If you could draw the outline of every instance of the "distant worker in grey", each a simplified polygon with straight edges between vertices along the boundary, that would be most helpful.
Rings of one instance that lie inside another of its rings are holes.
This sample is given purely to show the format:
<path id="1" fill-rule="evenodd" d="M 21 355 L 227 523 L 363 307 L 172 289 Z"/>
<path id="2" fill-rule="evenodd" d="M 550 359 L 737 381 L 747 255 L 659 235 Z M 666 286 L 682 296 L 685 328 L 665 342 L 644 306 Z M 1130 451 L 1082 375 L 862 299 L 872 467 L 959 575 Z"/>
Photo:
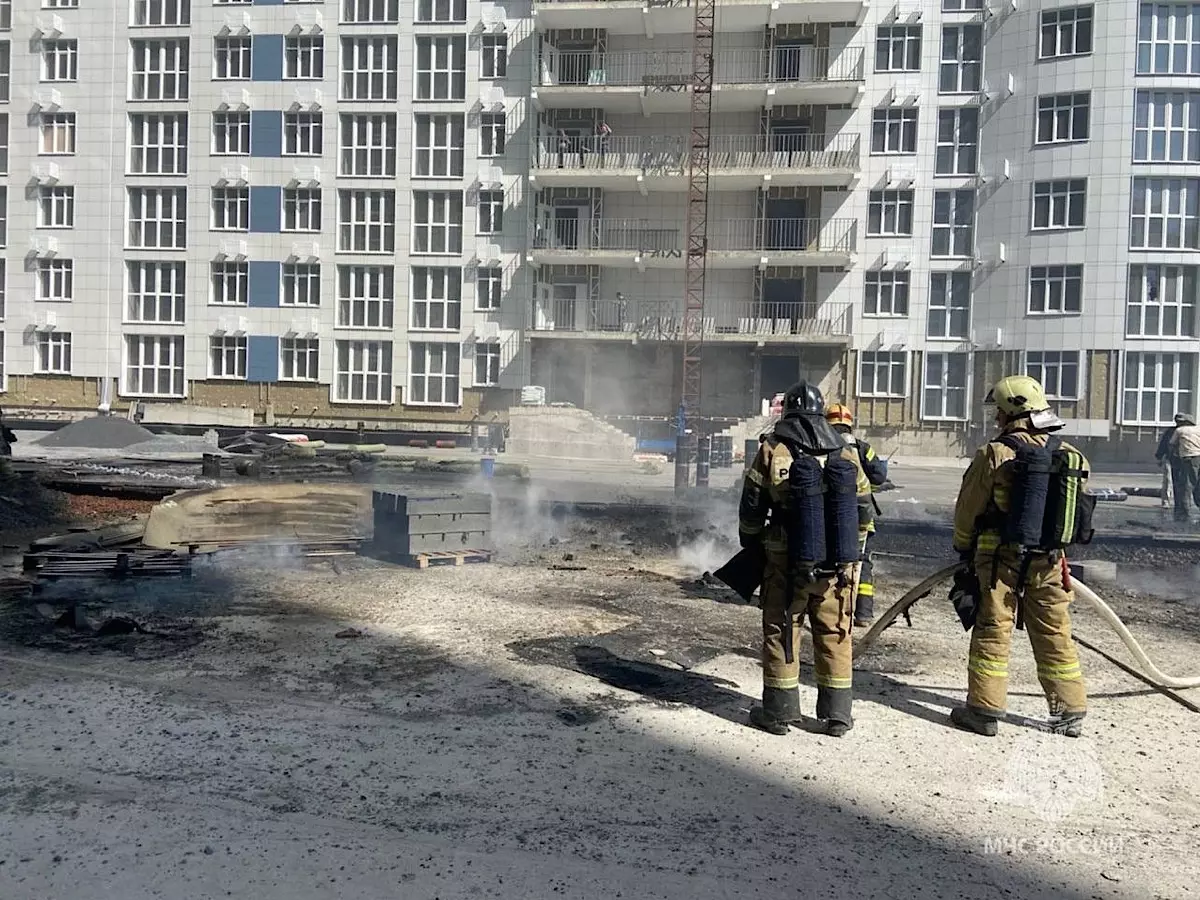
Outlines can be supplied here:
<path id="1" fill-rule="evenodd" d="M 1168 455 L 1172 461 L 1175 499 L 1175 520 L 1184 522 L 1189 521 L 1191 504 L 1200 509 L 1200 428 L 1190 416 L 1181 413 L 1176 419 L 1178 426 L 1169 440 Z"/>
<path id="2" fill-rule="evenodd" d="M 1171 451 L 1171 441 L 1179 427 L 1188 421 L 1188 417 L 1182 413 L 1177 413 L 1174 418 L 1174 424 L 1162 433 L 1155 455 L 1155 459 L 1162 471 L 1161 491 L 1160 490 L 1161 505 L 1164 509 L 1172 507 L 1174 503 L 1173 481 L 1175 474 L 1174 456 Z"/>
<path id="3" fill-rule="evenodd" d="M 7 425 L 4 421 L 4 411 L 0 407 L 0 456 L 9 458 L 12 454 L 11 444 L 17 442 L 17 436 Z"/>

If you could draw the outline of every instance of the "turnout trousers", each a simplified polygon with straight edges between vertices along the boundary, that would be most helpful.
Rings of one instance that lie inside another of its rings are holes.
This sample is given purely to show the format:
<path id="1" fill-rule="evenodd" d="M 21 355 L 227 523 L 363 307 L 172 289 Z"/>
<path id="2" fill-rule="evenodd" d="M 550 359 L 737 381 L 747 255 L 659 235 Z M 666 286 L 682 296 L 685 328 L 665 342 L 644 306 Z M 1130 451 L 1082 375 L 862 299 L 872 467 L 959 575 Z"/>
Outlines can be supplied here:
<path id="1" fill-rule="evenodd" d="M 763 628 L 762 661 L 765 696 L 773 690 L 795 692 L 799 685 L 799 657 L 804 618 L 808 618 L 813 637 L 814 655 L 813 664 L 818 692 L 816 718 L 852 725 L 852 652 L 851 635 L 854 595 L 854 566 L 844 566 L 840 575 L 823 577 L 803 585 L 798 578 L 790 598 L 787 591 L 786 560 L 769 554 L 762 589 L 762 616 Z M 789 631 L 792 656 L 790 663 L 787 657 Z"/>
<path id="2" fill-rule="evenodd" d="M 1024 626 L 1030 640 L 1040 682 L 1053 715 L 1084 713 L 1086 709 L 1086 692 L 1076 646 L 1072 638 L 1069 608 L 1074 596 L 1067 586 L 1065 556 L 1052 562 L 1050 556 L 1035 556 L 1029 566 L 1022 605 Z M 1009 657 L 1016 612 L 1016 585 L 1020 562 L 1017 552 L 1002 547 L 995 556 L 990 551 L 977 554 L 975 564 L 980 583 L 982 598 L 971 638 L 968 663 L 968 706 L 985 715 L 1000 718 L 1006 714 Z M 992 584 L 993 567 L 997 577 Z"/>

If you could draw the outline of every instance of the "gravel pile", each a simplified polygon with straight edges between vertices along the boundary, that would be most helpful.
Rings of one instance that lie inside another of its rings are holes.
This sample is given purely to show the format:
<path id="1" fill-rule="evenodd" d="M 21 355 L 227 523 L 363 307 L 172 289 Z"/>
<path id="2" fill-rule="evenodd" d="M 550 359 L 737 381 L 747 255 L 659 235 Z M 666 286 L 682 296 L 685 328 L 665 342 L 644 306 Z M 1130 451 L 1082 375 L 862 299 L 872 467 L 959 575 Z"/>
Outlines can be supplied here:
<path id="1" fill-rule="evenodd" d="M 127 419 L 113 416 L 96 416 L 66 425 L 37 441 L 39 445 L 47 447 L 101 449 L 121 449 L 155 438 L 152 433 Z"/>

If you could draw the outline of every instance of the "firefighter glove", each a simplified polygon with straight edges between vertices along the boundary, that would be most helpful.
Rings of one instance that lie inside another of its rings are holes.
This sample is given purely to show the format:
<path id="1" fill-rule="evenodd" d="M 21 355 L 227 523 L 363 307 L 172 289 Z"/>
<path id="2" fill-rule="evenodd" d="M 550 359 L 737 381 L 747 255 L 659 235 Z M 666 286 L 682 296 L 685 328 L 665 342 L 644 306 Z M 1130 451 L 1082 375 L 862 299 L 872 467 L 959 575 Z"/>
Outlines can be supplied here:
<path id="1" fill-rule="evenodd" d="M 949 598 L 965 630 L 969 632 L 975 623 L 980 601 L 980 586 L 976 573 L 970 569 L 960 569 L 955 573 Z"/>

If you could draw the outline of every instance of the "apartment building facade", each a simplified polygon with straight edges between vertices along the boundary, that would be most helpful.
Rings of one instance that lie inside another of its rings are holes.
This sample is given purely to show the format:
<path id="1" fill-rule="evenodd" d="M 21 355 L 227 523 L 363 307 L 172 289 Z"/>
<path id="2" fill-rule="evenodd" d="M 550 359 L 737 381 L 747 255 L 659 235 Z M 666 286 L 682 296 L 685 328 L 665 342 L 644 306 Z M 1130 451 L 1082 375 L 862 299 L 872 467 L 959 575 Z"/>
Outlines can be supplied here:
<path id="1" fill-rule="evenodd" d="M 6 291 L 1 316 L 4 404 L 17 407 L 121 405 L 137 400 L 273 411 L 300 419 L 459 415 L 497 386 L 519 350 L 525 223 L 522 107 L 531 74 L 502 7 L 469 0 L 360 0 L 272 3 L 135 0 L 92 5 L 91 0 L 45 0 L 42 10 L 19 6 L 6 22 Z"/>
<path id="2" fill-rule="evenodd" d="M 482 407 L 506 405 L 522 383 L 600 413 L 664 416 L 679 403 L 693 8 L 688 4 L 611 0 L 548 0 L 506 5 L 450 0 L 241 3 L 147 0 L 88 10 L 88 0 L 44 0 L 48 8 L 12 13 L 1 3 L 0 92 L 8 103 L 3 382 L 8 406 L 145 398 L 338 418 L 468 418 Z M 829 396 L 852 403 L 871 432 L 930 453 L 968 449 L 988 427 L 980 397 L 998 374 L 1022 369 L 1041 378 L 1076 435 L 1137 449 L 1180 410 L 1195 412 L 1200 349 L 1195 315 L 1200 227 L 1200 3 L 1189 2 L 1014 0 L 742 0 L 718 4 L 711 139 L 703 412 L 741 417 L 800 376 L 820 380 Z"/>

